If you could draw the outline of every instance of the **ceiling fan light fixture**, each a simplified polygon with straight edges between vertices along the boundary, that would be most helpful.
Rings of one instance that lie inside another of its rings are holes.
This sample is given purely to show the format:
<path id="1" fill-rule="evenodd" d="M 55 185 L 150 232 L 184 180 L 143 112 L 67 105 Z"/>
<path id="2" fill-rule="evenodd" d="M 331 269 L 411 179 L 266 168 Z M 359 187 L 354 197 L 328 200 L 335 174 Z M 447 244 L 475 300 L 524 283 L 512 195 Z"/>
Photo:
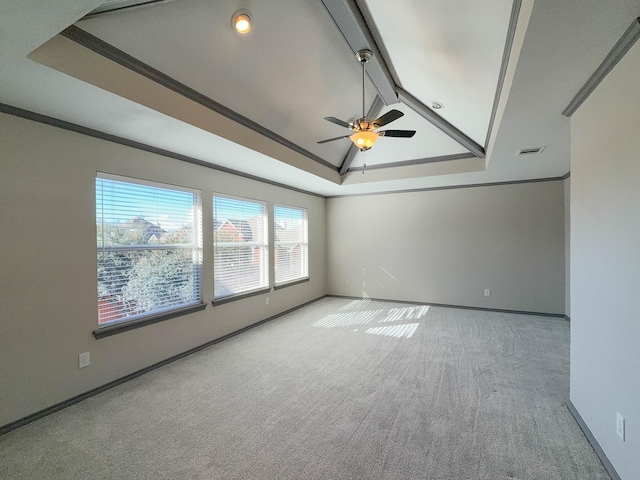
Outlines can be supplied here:
<path id="1" fill-rule="evenodd" d="M 346 122 L 334 117 L 324 117 L 325 120 L 338 125 L 355 131 L 355 133 L 319 141 L 317 143 L 322 144 L 345 138 L 349 138 L 360 151 L 366 151 L 372 148 L 379 136 L 385 136 L 401 138 L 411 138 L 417 132 L 408 130 L 388 130 L 376 132 L 375 130 L 405 115 L 401 111 L 393 109 L 378 118 L 373 120 L 366 117 L 365 102 L 365 88 L 366 64 L 372 57 L 372 52 L 366 48 L 357 52 L 356 59 L 362 64 L 362 117 L 350 122 Z"/>
<path id="2" fill-rule="evenodd" d="M 251 29 L 251 15 L 249 11 L 245 9 L 240 9 L 233 14 L 231 23 L 233 28 L 237 33 L 244 34 L 248 33 Z"/>
<path id="3" fill-rule="evenodd" d="M 360 131 L 348 136 L 351 140 L 359 150 L 364 151 L 368 150 L 372 147 L 379 137 L 379 136 L 376 132 L 368 131 Z"/>

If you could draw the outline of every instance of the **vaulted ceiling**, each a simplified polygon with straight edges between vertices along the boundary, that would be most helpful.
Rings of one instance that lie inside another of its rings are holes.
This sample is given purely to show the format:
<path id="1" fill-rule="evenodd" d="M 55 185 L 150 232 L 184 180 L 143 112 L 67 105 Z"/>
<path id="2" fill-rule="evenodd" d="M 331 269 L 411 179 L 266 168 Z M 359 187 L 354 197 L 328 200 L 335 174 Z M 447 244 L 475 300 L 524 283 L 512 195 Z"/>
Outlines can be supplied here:
<path id="1" fill-rule="evenodd" d="M 143 0 L 57 0 L 49 2 L 2 0 L 0 102 L 213 165 L 328 196 L 556 177 L 569 172 L 569 119 L 560 114 L 640 11 L 638 0 L 606 3 L 596 1 L 560 2 L 549 0 L 450 0 L 305 0 Z M 350 134 L 348 129 L 322 119 L 330 115 L 349 122 L 362 116 L 362 69 L 354 54 L 363 47 L 373 51 L 364 84 L 364 105 L 368 117 L 375 118 L 395 108 L 405 115 L 383 128 L 416 130 L 414 138 L 381 137 L 370 151 L 359 152 L 348 138 L 320 144 L 319 140 Z M 232 29 L 231 18 L 240 7 L 250 11 L 252 30 L 243 36 Z M 545 146 L 538 155 L 516 156 L 517 150 Z"/>

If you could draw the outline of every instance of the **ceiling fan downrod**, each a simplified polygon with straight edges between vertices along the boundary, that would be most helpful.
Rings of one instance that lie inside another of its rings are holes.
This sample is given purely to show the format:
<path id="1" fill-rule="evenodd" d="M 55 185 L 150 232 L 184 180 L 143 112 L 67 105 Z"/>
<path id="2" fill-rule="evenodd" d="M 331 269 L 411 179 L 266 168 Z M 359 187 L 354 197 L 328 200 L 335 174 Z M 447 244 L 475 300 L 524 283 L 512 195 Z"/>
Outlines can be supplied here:
<path id="1" fill-rule="evenodd" d="M 356 59 L 361 63 L 362 67 L 362 119 L 364 120 L 366 115 L 365 108 L 365 79 L 366 69 L 365 65 L 372 57 L 372 51 L 368 49 L 361 49 L 356 54 Z"/>

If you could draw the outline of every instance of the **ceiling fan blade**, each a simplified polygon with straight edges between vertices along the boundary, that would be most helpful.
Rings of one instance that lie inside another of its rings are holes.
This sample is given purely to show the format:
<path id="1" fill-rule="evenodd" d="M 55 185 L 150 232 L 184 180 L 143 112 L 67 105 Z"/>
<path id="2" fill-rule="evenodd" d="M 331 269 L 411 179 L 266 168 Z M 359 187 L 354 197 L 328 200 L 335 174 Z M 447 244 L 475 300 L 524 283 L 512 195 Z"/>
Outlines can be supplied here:
<path id="1" fill-rule="evenodd" d="M 381 127 L 403 116 L 404 114 L 403 112 L 394 109 L 381 116 L 377 119 L 372 122 L 374 124 L 378 127 Z"/>
<path id="2" fill-rule="evenodd" d="M 318 144 L 322 144 L 345 138 L 349 138 L 351 136 L 349 135 L 344 135 L 346 136 L 341 136 L 328 139 L 319 141 L 317 142 Z"/>
<path id="3" fill-rule="evenodd" d="M 350 124 L 344 121 L 334 117 L 324 117 L 324 119 L 330 122 L 340 126 L 346 127 L 351 129 L 352 127 Z"/>
<path id="4" fill-rule="evenodd" d="M 414 136 L 416 132 L 417 131 L 405 130 L 384 130 L 386 131 L 382 131 L 376 132 L 381 136 L 393 137 L 402 138 L 410 138 Z"/>

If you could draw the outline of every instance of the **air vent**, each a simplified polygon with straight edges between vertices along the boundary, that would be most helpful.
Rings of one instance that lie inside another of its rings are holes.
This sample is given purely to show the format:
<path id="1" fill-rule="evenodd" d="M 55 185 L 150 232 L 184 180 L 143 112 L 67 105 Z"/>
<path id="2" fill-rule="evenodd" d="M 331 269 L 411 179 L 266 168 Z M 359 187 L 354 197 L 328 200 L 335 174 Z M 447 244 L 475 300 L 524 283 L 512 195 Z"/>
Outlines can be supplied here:
<path id="1" fill-rule="evenodd" d="M 546 147 L 547 146 L 541 146 L 543 147 L 539 147 L 531 148 L 521 149 L 517 151 L 516 156 L 525 155 L 532 155 L 537 154 L 543 151 Z"/>

